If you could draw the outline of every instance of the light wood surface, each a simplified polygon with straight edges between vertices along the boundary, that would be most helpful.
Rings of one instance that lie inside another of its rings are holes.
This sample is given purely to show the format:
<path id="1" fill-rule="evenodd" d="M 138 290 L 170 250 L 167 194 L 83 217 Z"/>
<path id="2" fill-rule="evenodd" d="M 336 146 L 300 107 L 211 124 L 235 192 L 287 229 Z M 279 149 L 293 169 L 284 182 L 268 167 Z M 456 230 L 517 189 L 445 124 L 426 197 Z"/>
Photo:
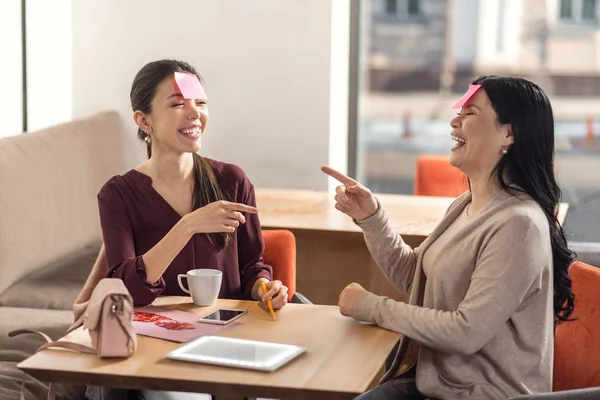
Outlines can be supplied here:
<path id="1" fill-rule="evenodd" d="M 256 200 L 262 226 L 272 228 L 303 229 L 325 231 L 354 232 L 361 232 L 360 228 L 349 218 L 334 208 L 335 203 L 333 194 L 321 191 L 256 188 Z M 398 232 L 404 236 L 427 237 L 439 223 L 449 206 L 456 198 L 446 197 L 382 194 L 376 194 Z M 563 223 L 569 205 L 561 202 L 558 215 L 559 223 Z"/>
<path id="2" fill-rule="evenodd" d="M 407 298 L 395 290 L 381 272 L 367 249 L 360 228 L 353 223 L 351 219 L 334 208 L 334 196 L 327 192 L 299 190 L 256 188 L 256 198 L 261 226 L 266 229 L 289 229 L 295 234 L 297 245 L 297 274 L 296 278 L 297 290 L 314 302 L 320 304 L 337 304 L 339 294 L 344 287 L 353 282 L 359 283 L 369 291 L 402 301 Z M 420 245 L 439 223 L 454 198 L 404 195 L 376 194 L 390 219 L 405 242 L 414 248 Z M 563 222 L 569 205 L 562 203 L 559 212 L 559 222 Z"/>
<path id="3" fill-rule="evenodd" d="M 269 373 L 169 360 L 164 355 L 182 344 L 140 336 L 138 351 L 130 359 L 102 360 L 93 355 L 75 353 L 63 350 L 45 350 L 20 363 L 18 367 L 42 381 L 71 382 L 121 388 L 188 391 L 213 394 L 220 398 L 240 398 L 244 396 L 286 399 L 349 399 L 369 389 L 380 374 L 386 358 L 401 335 L 372 325 L 362 324 L 340 315 L 338 307 L 290 304 L 277 312 L 277 321 L 273 321 L 268 313 L 259 308 L 256 302 L 228 300 L 218 300 L 216 306 L 200 308 L 192 304 L 190 297 L 165 297 L 157 299 L 154 304 L 205 315 L 220 307 L 248 309 L 248 313 L 238 320 L 243 326 L 218 334 L 224 336 L 307 346 L 308 352 L 276 371 Z M 64 339 L 89 344 L 89 335 L 79 328 Z"/>
<path id="4" fill-rule="evenodd" d="M 261 225 L 273 228 L 302 229 L 325 231 L 354 232 L 361 232 L 360 228 L 353 223 L 351 219 L 334 208 L 335 203 L 333 195 L 327 192 L 300 190 L 274 189 L 256 188 L 256 199 Z M 408 236 L 427 237 L 441 219 L 454 198 L 404 195 L 376 194 L 388 214 L 392 222 L 401 234 Z"/>

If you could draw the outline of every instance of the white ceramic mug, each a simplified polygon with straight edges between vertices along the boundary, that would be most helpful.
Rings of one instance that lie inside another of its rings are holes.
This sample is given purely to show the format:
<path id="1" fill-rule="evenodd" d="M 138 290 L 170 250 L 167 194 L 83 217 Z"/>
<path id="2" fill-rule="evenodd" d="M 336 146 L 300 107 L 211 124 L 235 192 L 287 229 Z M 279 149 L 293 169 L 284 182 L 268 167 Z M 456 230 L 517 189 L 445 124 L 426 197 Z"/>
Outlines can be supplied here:
<path id="1" fill-rule="evenodd" d="M 218 297 L 220 291 L 222 279 L 222 271 L 214 269 L 195 269 L 187 272 L 187 274 L 178 274 L 177 278 L 179 285 L 184 292 L 191 294 L 194 304 L 201 306 L 208 306 L 213 305 Z M 186 278 L 188 284 L 189 290 L 184 287 L 182 280 L 182 278 Z"/>

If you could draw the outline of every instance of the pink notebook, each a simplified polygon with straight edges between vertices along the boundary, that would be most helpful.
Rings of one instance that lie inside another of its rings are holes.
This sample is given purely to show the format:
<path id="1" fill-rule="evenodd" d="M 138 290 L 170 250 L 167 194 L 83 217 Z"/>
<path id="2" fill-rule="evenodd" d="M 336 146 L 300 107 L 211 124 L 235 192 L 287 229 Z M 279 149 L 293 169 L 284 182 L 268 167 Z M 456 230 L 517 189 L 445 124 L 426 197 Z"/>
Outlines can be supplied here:
<path id="1" fill-rule="evenodd" d="M 153 306 L 148 306 L 135 310 L 132 324 L 137 334 L 145 336 L 149 336 L 176 342 L 186 342 L 201 336 L 210 335 L 237 327 L 243 325 L 239 323 L 234 322 L 224 326 L 197 322 L 200 316 L 192 313 Z"/>

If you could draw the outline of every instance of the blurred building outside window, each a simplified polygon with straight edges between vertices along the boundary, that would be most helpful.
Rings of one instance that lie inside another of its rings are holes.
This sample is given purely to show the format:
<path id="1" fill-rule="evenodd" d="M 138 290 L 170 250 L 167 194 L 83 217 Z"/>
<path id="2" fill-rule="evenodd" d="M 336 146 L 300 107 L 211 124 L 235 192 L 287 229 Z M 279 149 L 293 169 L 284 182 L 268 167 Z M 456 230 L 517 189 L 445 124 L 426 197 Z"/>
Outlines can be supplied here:
<path id="1" fill-rule="evenodd" d="M 375 192 L 412 194 L 414 169 L 419 154 L 449 154 L 452 145 L 449 121 L 455 116 L 451 106 L 464 93 L 470 81 L 481 75 L 502 75 L 519 76 L 533 81 L 542 87 L 552 101 L 556 123 L 556 168 L 564 199 L 571 205 L 565 224 L 569 240 L 600 242 L 600 115 L 600 8 L 595 0 L 360 0 L 360 52 L 357 151 L 357 177 Z"/>

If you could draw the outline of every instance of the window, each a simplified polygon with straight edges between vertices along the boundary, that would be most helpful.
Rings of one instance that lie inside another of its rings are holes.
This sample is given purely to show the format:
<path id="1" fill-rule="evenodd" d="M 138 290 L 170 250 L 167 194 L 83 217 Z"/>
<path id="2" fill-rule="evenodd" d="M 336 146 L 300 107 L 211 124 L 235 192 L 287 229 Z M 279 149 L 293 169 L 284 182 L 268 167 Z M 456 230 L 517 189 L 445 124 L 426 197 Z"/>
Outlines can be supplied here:
<path id="1" fill-rule="evenodd" d="M 70 120 L 72 111 L 71 100 L 71 34 L 70 15 L 72 4 L 71 0 L 54 1 L 34 0 L 0 0 L 0 55 L 2 59 L 0 66 L 0 76 L 4 78 L 0 99 L 0 113 L 2 117 L 2 126 L 0 130 L 0 137 L 11 136 L 27 131 L 38 130 Z M 53 103 L 48 105 L 48 93 L 52 93 Z"/>
<path id="2" fill-rule="evenodd" d="M 562 22 L 577 24 L 580 23 L 595 23 L 598 21 L 597 14 L 597 0 L 560 0 L 559 17 Z"/>
<path id="3" fill-rule="evenodd" d="M 465 11 L 463 1 L 357 0 L 361 3 L 360 12 L 369 12 L 356 20 L 366 25 L 358 26 L 356 79 L 357 111 L 350 119 L 357 123 L 350 128 L 348 172 L 376 193 L 413 194 L 417 158 L 422 154 L 448 156 L 453 143 L 450 137 L 450 121 L 456 113 L 450 108 L 462 95 L 471 80 L 492 70 L 500 75 L 518 75 L 537 83 L 546 91 L 553 106 L 555 121 L 556 170 L 564 201 L 570 204 L 564 226 L 569 241 L 600 242 L 600 174 L 591 172 L 600 170 L 600 67 L 590 55 L 596 47 L 589 34 L 600 35 L 600 0 L 469 1 L 479 6 Z M 558 35 L 546 34 L 557 20 L 563 22 Z M 488 34 L 479 36 L 476 46 L 471 38 L 477 37 L 480 26 L 486 26 Z"/>
<path id="4" fill-rule="evenodd" d="M 23 128 L 23 78 L 21 23 L 21 2 L 18 0 L 2 0 L 0 3 L 0 47 L 2 62 L 0 65 L 0 75 L 4 78 L 2 86 L 2 94 L 0 97 L 0 112 L 2 115 L 2 128 L 0 128 L 0 137 L 16 135 L 22 132 Z"/>
<path id="5" fill-rule="evenodd" d="M 397 14 L 398 10 L 398 5 L 397 0 L 386 0 L 386 12 L 388 15 L 392 15 L 394 16 Z"/>
<path id="6" fill-rule="evenodd" d="M 596 0 L 583 0 L 582 11 L 582 19 L 588 21 L 594 21 L 596 18 Z"/>
<path id="7" fill-rule="evenodd" d="M 563 19 L 571 19 L 572 17 L 572 10 L 573 4 L 572 0 L 561 0 L 560 9 L 560 18 Z"/>
<path id="8" fill-rule="evenodd" d="M 407 10 L 409 15 L 417 15 L 420 13 L 419 6 L 419 0 L 408 0 L 408 8 Z"/>
<path id="9" fill-rule="evenodd" d="M 420 4 L 420 0 L 382 0 L 385 1 L 384 9 L 384 12 L 387 17 L 391 17 L 402 18 L 419 16 L 421 13 Z"/>

